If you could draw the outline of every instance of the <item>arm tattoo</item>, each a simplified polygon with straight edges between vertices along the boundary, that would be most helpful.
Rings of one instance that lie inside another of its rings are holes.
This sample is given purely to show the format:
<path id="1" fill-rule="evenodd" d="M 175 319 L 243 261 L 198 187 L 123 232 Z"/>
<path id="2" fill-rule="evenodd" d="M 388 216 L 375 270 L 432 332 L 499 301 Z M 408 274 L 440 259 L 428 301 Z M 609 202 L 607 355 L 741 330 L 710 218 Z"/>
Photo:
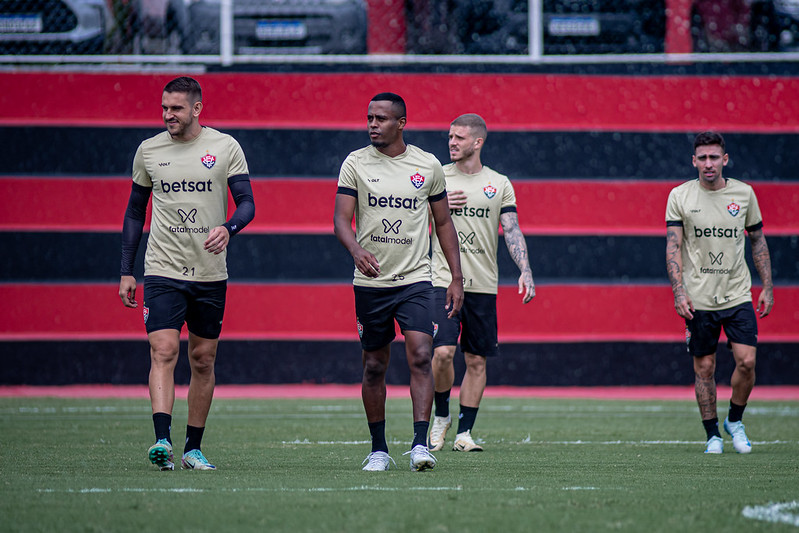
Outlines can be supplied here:
<path id="1" fill-rule="evenodd" d="M 666 261 L 667 273 L 673 290 L 682 289 L 682 274 L 681 237 L 673 230 L 668 228 L 666 243 Z"/>
<path id="2" fill-rule="evenodd" d="M 507 212 L 500 215 L 500 221 L 503 229 L 506 245 L 511 257 L 522 273 L 531 272 L 529 261 L 527 248 L 524 236 L 519 227 L 517 212 Z"/>
<path id="3" fill-rule="evenodd" d="M 771 266 L 770 256 L 765 237 L 761 228 L 749 234 L 752 250 L 753 261 L 765 289 L 773 289 L 772 271 Z"/>

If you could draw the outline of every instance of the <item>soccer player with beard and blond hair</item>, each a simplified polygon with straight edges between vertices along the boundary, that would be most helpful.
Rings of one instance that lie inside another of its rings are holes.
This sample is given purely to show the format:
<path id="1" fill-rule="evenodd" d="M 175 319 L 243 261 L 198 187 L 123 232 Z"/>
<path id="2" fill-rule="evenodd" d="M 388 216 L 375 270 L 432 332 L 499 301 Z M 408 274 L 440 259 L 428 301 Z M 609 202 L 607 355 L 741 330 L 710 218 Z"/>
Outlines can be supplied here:
<path id="1" fill-rule="evenodd" d="M 453 361 L 459 337 L 466 368 L 460 388 L 460 409 L 457 432 L 453 445 L 454 451 L 482 451 L 482 447 L 474 441 L 471 433 L 486 384 L 486 358 L 498 355 L 497 310 L 498 271 L 497 256 L 500 225 L 511 257 L 520 270 L 518 289 L 525 304 L 531 301 L 536 294 L 524 236 L 519 227 L 514 189 L 507 177 L 482 164 L 481 152 L 487 137 L 487 125 L 480 115 L 466 114 L 458 117 L 451 124 L 449 132 L 449 148 L 451 163 L 444 167 L 452 219 L 459 237 L 464 286 L 464 304 L 458 316 L 449 317 L 441 312 L 444 287 L 451 282 L 450 272 L 443 257 L 439 239 L 433 239 L 433 283 L 437 299 L 436 303 L 438 331 L 434 341 L 433 371 L 435 383 L 435 411 L 428 444 L 434 452 L 443 447 L 451 422 L 449 399 L 455 376 Z"/>

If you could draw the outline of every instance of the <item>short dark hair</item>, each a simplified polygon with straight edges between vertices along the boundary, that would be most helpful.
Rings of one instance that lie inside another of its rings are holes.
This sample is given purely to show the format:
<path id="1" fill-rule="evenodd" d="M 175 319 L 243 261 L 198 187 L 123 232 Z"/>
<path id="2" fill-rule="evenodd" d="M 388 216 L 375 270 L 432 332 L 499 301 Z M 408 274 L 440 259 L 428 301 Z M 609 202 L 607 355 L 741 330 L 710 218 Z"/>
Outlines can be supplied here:
<path id="1" fill-rule="evenodd" d="M 200 84 L 194 78 L 183 76 L 174 79 L 167 84 L 164 89 L 164 92 L 175 93 L 173 92 L 185 93 L 189 101 L 193 104 L 199 101 L 202 101 L 202 92 Z"/>
<path id="2" fill-rule="evenodd" d="M 486 139 L 487 135 L 487 126 L 485 120 L 480 116 L 473 113 L 463 114 L 452 121 L 451 126 L 464 126 L 470 128 L 474 134 L 475 137 Z"/>
<path id="3" fill-rule="evenodd" d="M 725 146 L 725 142 L 721 134 L 711 131 L 706 131 L 696 135 L 694 142 L 694 152 L 700 146 L 714 145 L 718 145 L 722 148 L 722 152 L 726 152 Z"/>
<path id="4" fill-rule="evenodd" d="M 406 105 L 404 99 L 400 96 L 394 93 L 388 92 L 384 92 L 376 95 L 370 101 L 388 101 L 392 103 L 392 106 L 397 113 L 396 119 L 406 117 Z"/>

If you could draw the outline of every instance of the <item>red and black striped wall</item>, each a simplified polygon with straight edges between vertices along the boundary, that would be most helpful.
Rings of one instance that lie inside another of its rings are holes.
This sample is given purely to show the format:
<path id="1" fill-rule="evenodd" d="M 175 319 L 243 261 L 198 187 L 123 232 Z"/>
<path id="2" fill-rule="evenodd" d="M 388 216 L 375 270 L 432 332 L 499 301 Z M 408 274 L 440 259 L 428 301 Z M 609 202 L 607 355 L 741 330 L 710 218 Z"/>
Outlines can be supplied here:
<path id="1" fill-rule="evenodd" d="M 215 74 L 197 75 L 204 87 L 203 122 L 235 135 L 248 155 L 257 206 L 256 220 L 231 243 L 228 305 L 217 370 L 219 383 L 359 382 L 360 362 L 351 291 L 352 260 L 331 234 L 337 169 L 348 152 L 366 144 L 365 108 L 372 95 L 385 90 L 401 93 L 409 103 L 406 139 L 447 160 L 446 133 L 450 120 L 464 112 L 479 112 L 490 124 L 484 162 L 512 177 L 538 288 L 534 303 L 522 305 L 514 287 L 518 272 L 501 244 L 499 309 L 501 357 L 489 363 L 491 384 L 547 385 L 686 384 L 694 379 L 680 319 L 674 312 L 664 266 L 665 202 L 670 188 L 696 175 L 690 163 L 692 135 L 700 128 L 723 131 L 732 160 L 726 174 L 752 182 L 760 200 L 777 283 L 775 313 L 760 323 L 758 383 L 799 383 L 799 289 L 799 183 L 796 179 L 799 120 L 798 79 L 787 76 L 684 76 L 393 74 Z M 137 383 L 146 381 L 149 360 L 140 312 L 123 308 L 117 296 L 121 221 L 130 186 L 129 169 L 138 142 L 160 130 L 160 91 L 172 75 L 0 73 L 0 138 L 8 156 L 0 173 L 0 239 L 5 255 L 0 267 L 0 296 L 2 303 L 0 384 Z M 389 376 L 394 383 L 408 381 L 400 345 Z M 728 379 L 731 358 L 720 357 L 719 380 Z M 141 278 L 143 246 L 136 267 Z"/>

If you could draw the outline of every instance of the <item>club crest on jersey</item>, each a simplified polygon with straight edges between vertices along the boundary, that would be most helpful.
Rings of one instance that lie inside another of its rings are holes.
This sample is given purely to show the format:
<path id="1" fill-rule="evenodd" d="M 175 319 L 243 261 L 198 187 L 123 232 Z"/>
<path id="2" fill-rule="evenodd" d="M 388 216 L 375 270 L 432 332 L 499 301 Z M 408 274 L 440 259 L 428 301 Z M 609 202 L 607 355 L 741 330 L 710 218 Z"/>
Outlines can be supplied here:
<path id="1" fill-rule="evenodd" d="M 357 331 L 360 339 L 361 338 L 363 337 L 363 326 L 357 318 L 356 319 Z"/>
<path id="2" fill-rule="evenodd" d="M 735 217 L 739 213 L 740 209 L 739 205 L 733 201 L 727 207 L 727 209 L 731 216 Z"/>
<path id="3" fill-rule="evenodd" d="M 149 316 L 149 308 L 145 306 L 143 306 L 143 319 L 145 324 L 147 323 Z"/>
<path id="4" fill-rule="evenodd" d="M 215 156 L 210 154 L 211 153 L 206 153 L 206 155 L 201 158 L 201 163 L 209 169 L 210 169 L 214 166 L 216 161 L 216 157 Z"/>
<path id="5" fill-rule="evenodd" d="M 424 183 L 425 181 L 425 177 L 420 174 L 417 171 L 417 173 L 411 176 L 410 177 L 411 182 L 415 188 L 419 189 Z"/>
<path id="6" fill-rule="evenodd" d="M 483 188 L 484 193 L 488 199 L 492 199 L 496 194 L 497 193 L 497 189 L 491 185 L 490 184 Z"/>

